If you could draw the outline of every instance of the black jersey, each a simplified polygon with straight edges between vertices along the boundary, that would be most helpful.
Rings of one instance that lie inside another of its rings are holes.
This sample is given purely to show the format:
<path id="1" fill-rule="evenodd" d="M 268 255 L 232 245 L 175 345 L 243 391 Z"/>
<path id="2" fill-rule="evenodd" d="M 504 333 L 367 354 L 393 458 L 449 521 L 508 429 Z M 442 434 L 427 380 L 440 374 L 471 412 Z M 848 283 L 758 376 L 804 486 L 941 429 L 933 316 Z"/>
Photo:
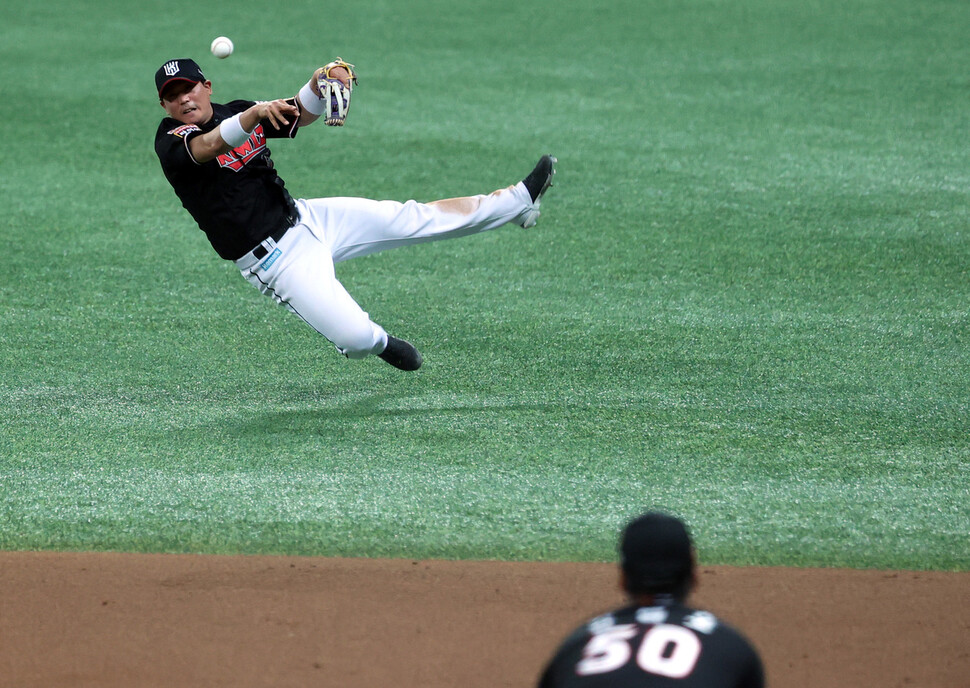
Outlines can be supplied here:
<path id="1" fill-rule="evenodd" d="M 668 606 L 628 607 L 600 616 L 579 628 L 563 642 L 541 677 L 539 688 L 603 688 L 608 686 L 622 688 L 762 688 L 764 684 L 763 666 L 757 652 L 737 631 L 723 624 L 712 614 L 677 604 Z"/>
<path id="2" fill-rule="evenodd" d="M 278 130 L 266 121 L 259 123 L 245 144 L 208 162 L 200 164 L 192 157 L 188 144 L 193 137 L 210 131 L 226 119 L 251 107 L 255 102 L 238 100 L 225 104 L 212 103 L 213 117 L 203 125 L 184 124 L 166 116 L 159 125 L 155 140 L 155 149 L 165 175 L 182 203 L 205 233 L 216 252 L 224 259 L 233 260 L 240 258 L 269 236 L 294 223 L 295 204 L 274 168 L 266 142 L 268 138 L 293 138 L 298 130 L 298 118 L 293 118 L 289 127 Z"/>

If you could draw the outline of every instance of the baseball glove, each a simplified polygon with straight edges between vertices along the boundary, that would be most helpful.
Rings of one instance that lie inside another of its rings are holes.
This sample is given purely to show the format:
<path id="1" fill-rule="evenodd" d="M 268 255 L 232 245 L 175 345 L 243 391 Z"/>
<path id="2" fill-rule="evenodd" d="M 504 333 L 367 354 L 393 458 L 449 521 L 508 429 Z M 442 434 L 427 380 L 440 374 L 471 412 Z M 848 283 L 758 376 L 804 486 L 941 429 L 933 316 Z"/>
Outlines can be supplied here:
<path id="1" fill-rule="evenodd" d="M 316 70 L 314 77 L 320 97 L 326 105 L 325 118 L 325 124 L 332 126 L 342 126 L 345 122 L 349 107 L 353 88 L 357 81 L 356 73 L 353 65 L 337 57 L 335 60 Z"/>

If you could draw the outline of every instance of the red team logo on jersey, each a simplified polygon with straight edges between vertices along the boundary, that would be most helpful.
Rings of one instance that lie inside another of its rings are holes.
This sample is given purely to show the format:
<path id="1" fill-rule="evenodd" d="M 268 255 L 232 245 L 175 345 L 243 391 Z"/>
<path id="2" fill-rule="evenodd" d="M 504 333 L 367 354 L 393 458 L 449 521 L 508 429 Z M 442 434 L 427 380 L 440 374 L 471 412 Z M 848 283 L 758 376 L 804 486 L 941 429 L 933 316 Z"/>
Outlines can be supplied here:
<path id="1" fill-rule="evenodd" d="M 201 130 L 197 125 L 191 124 L 186 124 L 177 127 L 169 131 L 168 133 L 179 137 L 184 138 L 188 133 Z"/>
<path id="2" fill-rule="evenodd" d="M 254 130 L 249 140 L 242 145 L 227 153 L 218 156 L 217 160 L 220 167 L 227 168 L 237 172 L 246 164 L 261 153 L 266 147 L 266 138 L 260 123 Z"/>

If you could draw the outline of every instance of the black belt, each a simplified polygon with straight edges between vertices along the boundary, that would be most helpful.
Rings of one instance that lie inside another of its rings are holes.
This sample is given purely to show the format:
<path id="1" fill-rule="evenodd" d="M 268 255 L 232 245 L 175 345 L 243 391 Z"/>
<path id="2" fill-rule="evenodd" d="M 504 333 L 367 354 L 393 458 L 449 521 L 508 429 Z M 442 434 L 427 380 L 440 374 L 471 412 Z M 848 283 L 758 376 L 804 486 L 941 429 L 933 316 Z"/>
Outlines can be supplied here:
<path id="1" fill-rule="evenodd" d="M 272 238 L 276 243 L 285 235 L 288 230 L 296 224 L 299 218 L 298 213 L 294 211 L 287 219 L 288 222 L 284 226 L 272 233 L 266 238 Z M 261 241 L 251 252 L 253 256 L 256 260 L 260 260 L 270 252 L 264 247 Z"/>

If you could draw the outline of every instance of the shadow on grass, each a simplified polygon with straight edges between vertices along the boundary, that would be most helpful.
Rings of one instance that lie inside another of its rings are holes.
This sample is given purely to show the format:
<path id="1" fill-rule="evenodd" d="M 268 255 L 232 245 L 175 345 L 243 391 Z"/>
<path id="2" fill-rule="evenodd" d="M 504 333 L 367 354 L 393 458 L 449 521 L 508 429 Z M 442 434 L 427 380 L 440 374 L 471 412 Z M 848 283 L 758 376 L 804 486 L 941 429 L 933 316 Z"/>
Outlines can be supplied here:
<path id="1" fill-rule="evenodd" d="M 470 418 L 478 416 L 501 416 L 563 414 L 564 408 L 561 404 L 543 403 L 482 403 L 478 404 L 444 403 L 438 405 L 402 406 L 402 397 L 392 394 L 374 394 L 360 397 L 354 401 L 319 408 L 262 412 L 252 415 L 247 421 L 229 425 L 228 430 L 236 436 L 257 436 L 283 433 L 308 435 L 353 432 L 358 433 L 398 420 L 410 422 L 426 419 L 431 427 L 453 424 L 456 418 Z"/>

